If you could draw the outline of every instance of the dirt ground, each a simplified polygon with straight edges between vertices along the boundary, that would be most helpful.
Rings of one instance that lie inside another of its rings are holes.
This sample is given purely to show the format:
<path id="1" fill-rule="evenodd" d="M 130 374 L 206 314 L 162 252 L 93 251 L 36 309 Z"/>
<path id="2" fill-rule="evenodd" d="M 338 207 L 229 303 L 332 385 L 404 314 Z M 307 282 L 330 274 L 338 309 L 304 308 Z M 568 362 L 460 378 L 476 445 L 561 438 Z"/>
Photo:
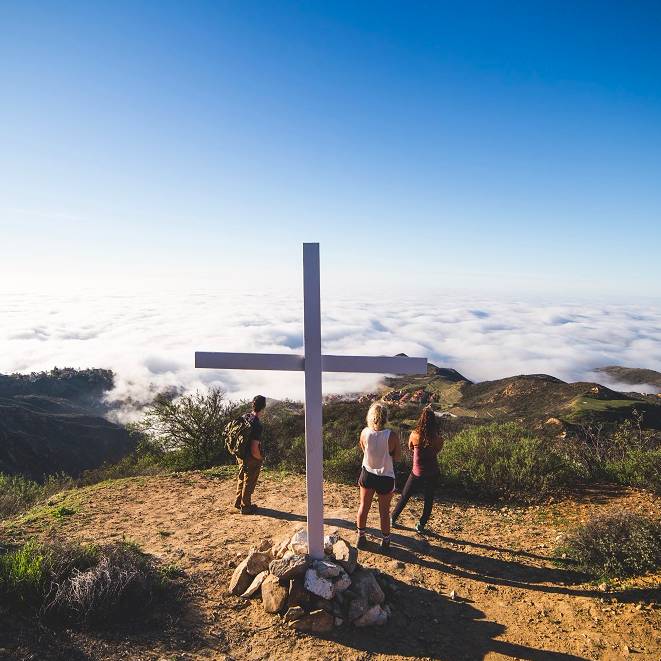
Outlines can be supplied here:
<path id="1" fill-rule="evenodd" d="M 0 525 L 0 540 L 53 535 L 98 542 L 126 539 L 137 542 L 143 550 L 184 569 L 192 585 L 189 607 L 155 628 L 139 623 L 104 637 L 81 628 L 57 631 L 14 620 L 0 608 L 0 658 L 120 659 L 336 659 L 341 661 L 376 659 L 651 659 L 661 659 L 659 576 L 649 576 L 629 583 L 609 586 L 606 591 L 554 563 L 553 551 L 567 527 L 600 511 L 626 509 L 661 516 L 661 500 L 646 492 L 608 488 L 593 489 L 560 501 L 529 507 L 480 506 L 445 496 L 436 504 L 425 539 L 412 530 L 422 504 L 414 499 L 405 510 L 388 556 L 380 553 L 376 545 L 360 554 L 360 563 L 389 573 L 401 586 L 392 621 L 386 627 L 360 631 L 344 625 L 325 638 L 293 633 L 279 618 L 266 615 L 258 602 L 229 595 L 226 590 L 234 566 L 251 544 L 292 533 L 305 520 L 305 485 L 302 477 L 262 475 L 255 498 L 261 509 L 257 516 L 242 516 L 233 509 L 234 482 L 230 474 L 192 473 L 168 476 L 130 478 L 58 495 L 49 502 L 52 508 L 66 503 L 75 513 L 56 519 L 43 507 L 18 520 Z M 327 531 L 337 528 L 353 542 L 357 489 L 328 483 L 325 490 Z M 379 515 L 373 506 L 368 531 L 376 539 Z"/>

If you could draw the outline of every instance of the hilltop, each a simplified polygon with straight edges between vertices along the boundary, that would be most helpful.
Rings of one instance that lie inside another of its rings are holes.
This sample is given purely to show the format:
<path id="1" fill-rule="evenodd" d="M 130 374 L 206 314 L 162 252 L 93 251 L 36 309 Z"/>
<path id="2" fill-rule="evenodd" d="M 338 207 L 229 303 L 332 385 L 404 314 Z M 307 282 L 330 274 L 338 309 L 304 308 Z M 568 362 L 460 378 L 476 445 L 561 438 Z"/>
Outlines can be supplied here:
<path id="1" fill-rule="evenodd" d="M 0 375 L 0 472 L 12 474 L 21 473 L 38 480 L 49 474 L 63 472 L 74 476 L 86 469 L 96 467 L 105 462 L 116 461 L 136 447 L 125 428 L 106 419 L 107 408 L 103 402 L 103 394 L 113 387 L 112 371 L 95 369 L 85 370 L 55 369 L 50 372 L 28 374 Z"/>
<path id="2" fill-rule="evenodd" d="M 660 517 L 661 503 L 652 494 L 631 489 L 593 488 L 565 500 L 530 506 L 501 503 L 489 506 L 467 502 L 445 493 L 435 505 L 427 538 L 417 535 L 412 527 L 422 504 L 414 501 L 401 518 L 404 527 L 396 530 L 390 555 L 381 555 L 375 545 L 360 553 L 359 562 L 392 576 L 398 589 L 392 624 L 384 629 L 362 630 L 342 626 L 328 634 L 307 636 L 292 631 L 279 617 L 266 615 L 259 603 L 230 595 L 226 590 L 234 568 L 250 546 L 288 534 L 305 521 L 305 478 L 265 472 L 256 493 L 262 514 L 243 518 L 233 510 L 234 468 L 207 471 L 117 480 L 55 495 L 45 504 L 0 525 L 0 545 L 30 538 L 82 540 L 98 544 L 127 539 L 168 565 L 182 569 L 191 588 L 187 610 L 155 624 L 149 611 L 143 619 L 114 632 L 82 627 L 48 628 L 1 613 L 0 644 L 12 658 L 95 659 L 265 659 L 300 661 L 311 659 L 468 659 L 619 659 L 635 652 L 635 658 L 656 660 L 661 646 L 658 624 L 658 574 L 600 588 L 581 575 L 555 564 L 554 548 L 572 525 L 596 513 L 630 510 Z M 352 539 L 357 498 L 355 486 L 325 484 L 326 526 Z M 379 516 L 372 507 L 367 533 L 375 539 Z M 54 516 L 65 509 L 67 516 Z"/>
<path id="3" fill-rule="evenodd" d="M 644 414 L 644 426 L 661 430 L 661 397 L 629 392 L 619 392 L 594 382 L 568 383 L 550 375 L 543 374 L 521 375 L 495 380 L 474 383 L 455 370 L 429 365 L 425 376 L 386 378 L 381 394 L 385 400 L 397 404 L 431 402 L 456 417 L 470 419 L 474 422 L 516 421 L 536 429 L 551 419 L 566 427 L 597 422 L 614 422 L 629 418 L 636 412 Z"/>
<path id="4" fill-rule="evenodd" d="M 618 383 L 633 385 L 641 385 L 645 384 L 653 386 L 661 391 L 661 372 L 649 369 L 625 367 L 623 366 L 607 366 L 594 370 L 598 373 L 603 373 L 607 375 L 614 381 Z"/>

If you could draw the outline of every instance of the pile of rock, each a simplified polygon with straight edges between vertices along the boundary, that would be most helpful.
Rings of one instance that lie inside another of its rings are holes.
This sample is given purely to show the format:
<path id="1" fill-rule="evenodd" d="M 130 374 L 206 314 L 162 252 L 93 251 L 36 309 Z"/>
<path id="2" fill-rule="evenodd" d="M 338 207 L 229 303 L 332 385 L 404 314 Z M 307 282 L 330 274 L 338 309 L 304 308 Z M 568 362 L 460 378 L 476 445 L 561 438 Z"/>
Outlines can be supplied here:
<path id="1" fill-rule="evenodd" d="M 338 626 L 349 624 L 360 627 L 385 624 L 391 614 L 391 606 L 386 603 L 386 594 L 392 595 L 397 589 L 389 577 L 359 565 L 357 549 L 341 538 L 337 531 L 325 537 L 325 558 L 313 561 L 307 553 L 307 535 L 305 530 L 298 530 L 294 535 L 276 543 L 266 540 L 257 548 L 253 547 L 234 571 L 229 587 L 230 592 L 247 599 L 261 595 L 262 605 L 267 612 L 282 615 L 293 629 L 308 632 L 327 632 Z"/>

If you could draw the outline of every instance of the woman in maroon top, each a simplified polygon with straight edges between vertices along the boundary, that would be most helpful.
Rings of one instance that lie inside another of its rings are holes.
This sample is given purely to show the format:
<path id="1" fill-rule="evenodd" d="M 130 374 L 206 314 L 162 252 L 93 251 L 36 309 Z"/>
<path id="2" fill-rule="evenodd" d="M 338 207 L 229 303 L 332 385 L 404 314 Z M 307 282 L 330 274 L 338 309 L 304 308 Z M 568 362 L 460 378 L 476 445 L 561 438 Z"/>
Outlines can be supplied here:
<path id="1" fill-rule="evenodd" d="M 406 505 L 410 497 L 415 490 L 421 489 L 424 494 L 424 504 L 422 516 L 415 527 L 418 532 L 423 533 L 433 507 L 434 492 L 438 482 L 439 470 L 437 456 L 443 445 L 443 441 L 440 434 L 437 417 L 430 406 L 426 406 L 422 411 L 415 430 L 411 432 L 409 439 L 409 447 L 413 453 L 413 468 L 392 515 L 392 524 L 396 525 L 396 520 Z"/>

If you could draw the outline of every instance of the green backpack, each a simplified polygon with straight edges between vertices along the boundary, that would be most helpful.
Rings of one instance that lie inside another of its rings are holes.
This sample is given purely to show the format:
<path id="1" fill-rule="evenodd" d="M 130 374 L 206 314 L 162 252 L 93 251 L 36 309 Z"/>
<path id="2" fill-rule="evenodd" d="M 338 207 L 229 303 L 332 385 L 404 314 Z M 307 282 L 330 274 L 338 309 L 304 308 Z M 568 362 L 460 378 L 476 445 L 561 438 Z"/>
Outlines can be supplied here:
<path id="1" fill-rule="evenodd" d="M 231 421 L 225 426 L 224 431 L 225 444 L 228 452 L 233 456 L 240 459 L 245 459 L 250 449 L 250 434 L 252 427 L 252 422 L 249 415 L 243 415 Z"/>

